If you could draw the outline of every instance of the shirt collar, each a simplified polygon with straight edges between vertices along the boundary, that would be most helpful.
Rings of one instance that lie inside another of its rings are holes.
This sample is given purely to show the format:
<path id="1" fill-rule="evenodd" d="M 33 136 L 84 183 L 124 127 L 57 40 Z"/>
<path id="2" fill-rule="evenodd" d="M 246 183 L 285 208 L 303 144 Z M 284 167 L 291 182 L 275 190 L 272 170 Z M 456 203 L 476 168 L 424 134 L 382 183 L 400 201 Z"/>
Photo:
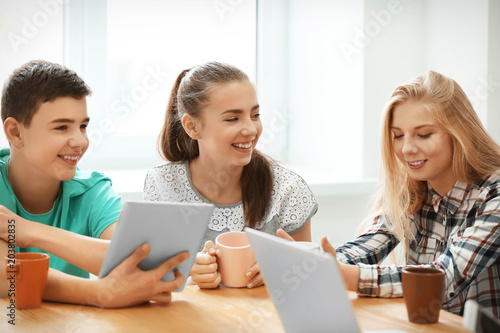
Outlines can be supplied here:
<path id="1" fill-rule="evenodd" d="M 433 207 L 434 211 L 437 212 L 441 203 L 447 211 L 453 214 L 456 212 L 461 205 L 470 189 L 471 185 L 461 181 L 457 181 L 450 191 L 448 192 L 446 196 L 442 197 L 427 183 L 429 193 Z"/>

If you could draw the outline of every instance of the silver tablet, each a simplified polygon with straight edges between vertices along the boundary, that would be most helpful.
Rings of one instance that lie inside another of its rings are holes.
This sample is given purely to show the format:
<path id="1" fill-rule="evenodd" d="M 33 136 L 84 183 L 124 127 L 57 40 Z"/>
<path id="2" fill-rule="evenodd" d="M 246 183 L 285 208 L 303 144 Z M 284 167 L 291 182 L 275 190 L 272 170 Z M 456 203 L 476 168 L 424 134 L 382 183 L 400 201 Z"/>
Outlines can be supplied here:
<path id="1" fill-rule="evenodd" d="M 273 302 L 286 332 L 292 333 L 311 332 L 330 332 L 359 333 L 360 331 L 353 309 L 335 259 L 331 254 L 320 251 L 297 247 L 291 242 L 266 233 L 245 227 L 246 234 L 254 252 Z"/>
<path id="2" fill-rule="evenodd" d="M 178 203 L 156 202 L 126 201 L 123 205 L 112 239 L 98 278 L 106 277 L 116 266 L 133 253 L 136 248 L 144 243 L 148 243 L 152 249 L 149 254 L 139 265 L 140 269 L 147 270 L 155 268 L 168 259 L 184 251 L 189 251 L 189 258 L 176 267 L 184 276 L 185 280 L 182 286 L 176 292 L 182 291 L 189 275 L 197 253 L 206 232 L 214 206 L 206 203 Z M 173 269 L 163 277 L 162 281 L 170 281 L 174 279 Z"/>

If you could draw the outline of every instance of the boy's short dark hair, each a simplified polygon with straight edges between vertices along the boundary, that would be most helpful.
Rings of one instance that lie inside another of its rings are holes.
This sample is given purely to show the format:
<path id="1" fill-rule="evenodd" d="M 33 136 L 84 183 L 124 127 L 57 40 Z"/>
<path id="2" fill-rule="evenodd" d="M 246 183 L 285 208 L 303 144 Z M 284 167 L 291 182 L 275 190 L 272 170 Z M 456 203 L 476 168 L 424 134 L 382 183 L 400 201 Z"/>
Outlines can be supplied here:
<path id="1" fill-rule="evenodd" d="M 61 65 L 41 60 L 33 60 L 16 69 L 8 79 L 3 88 L 1 102 L 1 117 L 3 122 L 9 117 L 13 117 L 25 126 L 29 126 L 34 115 L 42 103 L 54 101 L 57 97 L 71 97 L 76 99 L 80 99 L 91 94 L 91 89 L 75 72 Z"/>

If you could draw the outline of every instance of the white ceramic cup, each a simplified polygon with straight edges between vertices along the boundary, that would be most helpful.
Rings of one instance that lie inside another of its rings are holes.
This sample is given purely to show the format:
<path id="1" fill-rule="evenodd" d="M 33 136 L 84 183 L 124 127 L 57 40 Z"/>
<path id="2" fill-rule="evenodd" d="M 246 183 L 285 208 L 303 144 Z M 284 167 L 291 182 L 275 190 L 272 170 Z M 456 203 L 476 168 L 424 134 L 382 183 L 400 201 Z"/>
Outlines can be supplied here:
<path id="1" fill-rule="evenodd" d="M 254 254 L 245 232 L 228 232 L 218 235 L 215 241 L 216 246 L 220 253 L 220 257 L 217 258 L 218 269 L 221 275 L 221 284 L 227 287 L 234 287 L 238 288 L 242 287 L 246 287 L 249 279 L 246 275 L 248 269 L 252 267 L 256 262 Z"/>

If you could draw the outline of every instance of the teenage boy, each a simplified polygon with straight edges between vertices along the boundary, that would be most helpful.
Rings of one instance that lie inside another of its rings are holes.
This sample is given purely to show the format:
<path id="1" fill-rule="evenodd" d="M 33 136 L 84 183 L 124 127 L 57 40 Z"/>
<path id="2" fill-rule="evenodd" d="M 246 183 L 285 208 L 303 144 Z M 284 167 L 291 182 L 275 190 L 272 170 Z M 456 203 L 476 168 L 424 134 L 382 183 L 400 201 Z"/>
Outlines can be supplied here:
<path id="1" fill-rule="evenodd" d="M 49 253 L 51 266 L 44 294 L 45 300 L 93 305 L 103 307 L 124 307 L 152 300 L 168 304 L 172 298 L 170 292 L 177 289 L 183 283 L 183 277 L 179 272 L 175 273 L 176 278 L 170 282 L 160 281 L 163 275 L 188 257 L 187 252 L 173 257 L 154 270 L 143 271 L 136 265 L 149 254 L 149 246 L 144 244 L 104 279 L 88 279 L 89 273 L 98 274 L 103 261 L 121 209 L 121 201 L 111 186 L 111 181 L 101 173 L 79 171 L 76 167 L 89 145 L 86 129 L 90 120 L 87 113 L 86 98 L 92 91 L 75 72 L 55 63 L 37 60 L 30 62 L 15 70 L 4 86 L 1 102 L 1 115 L 5 134 L 11 148 L 0 148 L 0 258 L 13 250 L 12 235 L 15 235 L 15 244 L 21 252 L 33 251 Z M 0 270 L 0 297 L 7 297 L 6 270 Z"/>

